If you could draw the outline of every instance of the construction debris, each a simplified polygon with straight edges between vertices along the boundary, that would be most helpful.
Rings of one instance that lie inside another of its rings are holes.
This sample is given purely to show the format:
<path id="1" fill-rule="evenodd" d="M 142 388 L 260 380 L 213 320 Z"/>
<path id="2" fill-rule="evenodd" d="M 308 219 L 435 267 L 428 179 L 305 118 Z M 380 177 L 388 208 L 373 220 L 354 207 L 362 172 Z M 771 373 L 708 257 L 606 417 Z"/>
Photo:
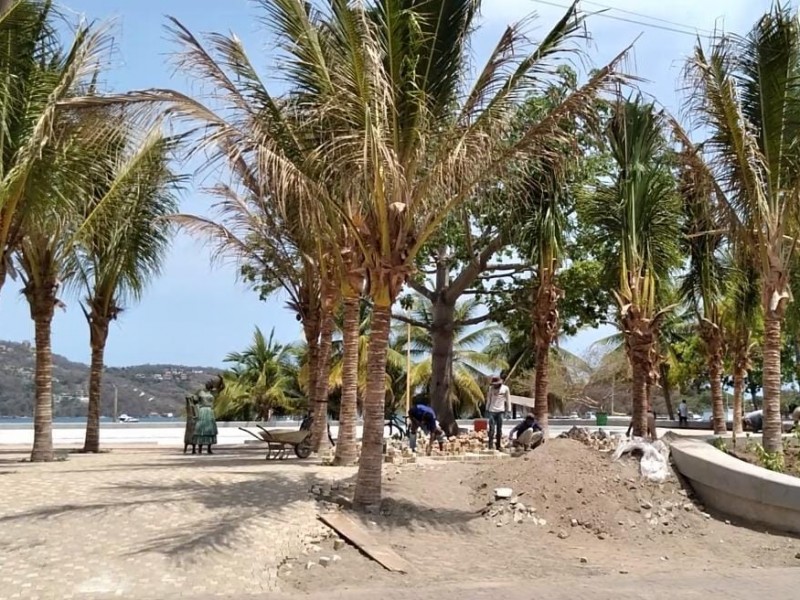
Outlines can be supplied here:
<path id="1" fill-rule="evenodd" d="M 624 438 L 618 434 L 610 434 L 601 428 L 595 432 L 583 427 L 573 426 L 570 430 L 559 435 L 558 438 L 576 440 L 592 448 L 601 452 L 613 452 Z"/>

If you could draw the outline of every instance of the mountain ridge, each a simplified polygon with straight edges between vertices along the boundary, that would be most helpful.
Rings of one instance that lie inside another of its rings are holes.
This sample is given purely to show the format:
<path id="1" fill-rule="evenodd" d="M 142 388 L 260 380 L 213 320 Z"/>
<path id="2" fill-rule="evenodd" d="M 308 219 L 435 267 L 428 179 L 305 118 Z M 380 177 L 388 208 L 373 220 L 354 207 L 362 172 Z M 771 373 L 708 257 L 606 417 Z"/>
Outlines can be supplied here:
<path id="1" fill-rule="evenodd" d="M 117 367 L 106 367 L 101 393 L 101 415 L 113 416 L 115 387 L 118 395 L 118 414 L 126 413 L 132 416 L 146 416 L 152 414 L 182 414 L 185 405 L 184 396 L 199 390 L 209 378 L 222 372 L 220 368 L 164 363 L 154 363 Z M 34 396 L 35 349 L 29 342 L 0 341 L 0 416 L 32 416 Z M 55 416 L 74 417 L 85 416 L 88 390 L 89 365 L 71 360 L 61 355 L 53 353 L 53 391 Z"/>

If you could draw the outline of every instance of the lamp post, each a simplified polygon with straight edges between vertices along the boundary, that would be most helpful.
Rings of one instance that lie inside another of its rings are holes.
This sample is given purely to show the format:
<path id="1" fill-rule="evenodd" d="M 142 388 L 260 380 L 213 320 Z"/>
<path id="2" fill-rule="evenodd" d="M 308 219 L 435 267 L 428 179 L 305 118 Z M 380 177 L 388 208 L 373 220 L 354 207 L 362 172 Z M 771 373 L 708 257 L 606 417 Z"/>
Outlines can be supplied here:
<path id="1" fill-rule="evenodd" d="M 118 389 L 116 384 L 112 384 L 114 391 L 113 415 L 113 422 L 117 422 L 118 410 Z"/>
<path id="2" fill-rule="evenodd" d="M 405 414 L 407 415 L 410 409 L 411 393 L 411 375 L 410 371 L 411 367 L 411 324 L 407 322 L 407 337 L 406 360 L 406 409 Z"/>

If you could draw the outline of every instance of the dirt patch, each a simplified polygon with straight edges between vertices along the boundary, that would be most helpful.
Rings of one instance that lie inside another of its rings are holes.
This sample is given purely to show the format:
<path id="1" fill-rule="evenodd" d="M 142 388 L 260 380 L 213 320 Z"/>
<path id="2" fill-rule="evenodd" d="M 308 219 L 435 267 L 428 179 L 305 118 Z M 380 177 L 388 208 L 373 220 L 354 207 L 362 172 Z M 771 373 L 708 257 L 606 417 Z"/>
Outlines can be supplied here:
<path id="1" fill-rule="evenodd" d="M 528 510 L 535 508 L 539 518 L 545 519 L 549 528 L 557 528 L 562 538 L 576 528 L 581 528 L 592 534 L 624 540 L 651 538 L 655 535 L 672 535 L 686 529 L 698 529 L 707 518 L 703 513 L 703 507 L 696 505 L 674 477 L 663 484 L 654 484 L 641 480 L 636 459 L 626 458 L 612 463 L 609 453 L 603 454 L 573 439 L 555 439 L 518 460 L 505 461 L 476 473 L 469 481 L 475 504 L 493 503 L 495 487 L 509 487 Z M 497 508 L 504 512 L 504 503 L 499 501 Z M 487 518 L 493 518 L 493 509 L 486 512 Z"/>
<path id="2" fill-rule="evenodd" d="M 685 571 L 715 571 L 728 568 L 751 569 L 800 565 L 800 543 L 796 538 L 757 530 L 707 514 L 675 477 L 661 485 L 642 482 L 635 459 L 613 462 L 608 455 L 573 440 L 553 440 L 520 458 L 493 461 L 489 464 L 427 463 L 385 469 L 384 503 L 376 514 L 351 514 L 381 543 L 390 547 L 414 566 L 414 572 L 407 575 L 389 573 L 348 545 L 333 549 L 333 540 L 324 540 L 295 561 L 288 561 L 280 573 L 283 589 L 314 592 L 366 586 L 427 586 L 452 582 L 504 582 L 531 578 L 557 580 L 565 585 L 599 575 L 644 576 Z M 494 488 L 511 487 L 515 500 L 494 501 Z M 340 557 L 321 567 L 318 557 Z M 526 516 L 516 518 L 521 503 Z"/>
<path id="3" fill-rule="evenodd" d="M 800 435 L 794 434 L 792 437 L 784 438 L 783 469 L 779 471 L 790 476 L 800 477 Z M 759 447 L 752 440 L 745 443 L 738 443 L 735 449 L 728 445 L 728 453 L 736 458 L 757 466 L 769 468 L 769 458 L 763 455 L 763 450 L 759 451 Z"/>

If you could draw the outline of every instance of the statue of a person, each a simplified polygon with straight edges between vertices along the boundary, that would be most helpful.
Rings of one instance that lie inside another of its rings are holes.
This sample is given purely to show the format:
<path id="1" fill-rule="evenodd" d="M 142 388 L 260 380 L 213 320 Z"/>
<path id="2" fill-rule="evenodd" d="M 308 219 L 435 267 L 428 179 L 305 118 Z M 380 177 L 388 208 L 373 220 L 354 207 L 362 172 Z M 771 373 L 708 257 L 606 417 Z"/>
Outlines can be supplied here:
<path id="1" fill-rule="evenodd" d="M 223 385 L 221 376 L 218 379 L 210 380 L 205 384 L 205 388 L 197 393 L 195 406 L 197 416 L 192 441 L 193 446 L 197 445 L 199 448 L 198 454 L 202 454 L 202 447 L 206 445 L 208 454 L 213 454 L 211 447 L 217 443 L 217 435 L 218 431 L 213 408 L 214 396 L 221 391 Z"/>

